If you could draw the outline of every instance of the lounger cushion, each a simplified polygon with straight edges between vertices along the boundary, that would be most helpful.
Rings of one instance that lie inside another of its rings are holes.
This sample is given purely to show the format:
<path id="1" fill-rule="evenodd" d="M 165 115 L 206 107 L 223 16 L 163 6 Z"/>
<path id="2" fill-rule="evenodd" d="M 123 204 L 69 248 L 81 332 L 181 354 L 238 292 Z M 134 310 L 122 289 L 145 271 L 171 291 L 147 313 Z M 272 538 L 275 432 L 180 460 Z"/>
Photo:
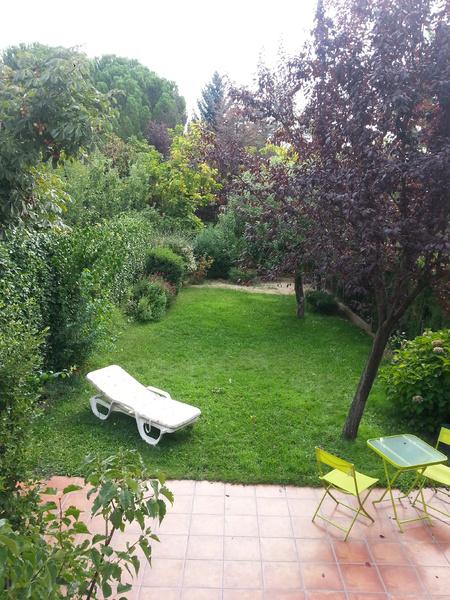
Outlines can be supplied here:
<path id="1" fill-rule="evenodd" d="M 197 419 L 201 413 L 199 409 L 188 404 L 162 397 L 146 388 L 119 366 L 112 365 L 92 372 L 87 375 L 87 379 L 103 394 L 112 402 L 121 405 L 132 408 L 136 413 L 157 426 L 161 426 L 170 429 L 178 429 Z"/>

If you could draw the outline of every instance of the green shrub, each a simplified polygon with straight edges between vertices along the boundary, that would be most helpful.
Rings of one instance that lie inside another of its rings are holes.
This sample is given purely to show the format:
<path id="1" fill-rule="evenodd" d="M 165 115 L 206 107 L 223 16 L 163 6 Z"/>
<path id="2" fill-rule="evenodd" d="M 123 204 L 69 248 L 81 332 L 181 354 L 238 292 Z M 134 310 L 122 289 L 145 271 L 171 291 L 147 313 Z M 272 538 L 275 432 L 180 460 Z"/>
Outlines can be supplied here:
<path id="1" fill-rule="evenodd" d="M 166 297 L 167 307 L 168 309 L 172 305 L 177 295 L 177 291 L 175 287 L 159 275 L 154 275 L 149 277 L 149 281 L 157 285 L 161 288 L 164 293 Z"/>
<path id="2" fill-rule="evenodd" d="M 185 267 L 185 273 L 190 274 L 195 271 L 197 266 L 192 243 L 188 237 L 180 233 L 172 233 L 172 234 L 163 236 L 157 245 L 170 248 L 172 251 L 183 259 Z"/>
<path id="3" fill-rule="evenodd" d="M 256 275 L 254 272 L 241 269 L 234 267 L 232 267 L 229 272 L 229 280 L 234 283 L 238 284 L 242 284 L 244 285 L 252 282 L 256 280 Z"/>
<path id="4" fill-rule="evenodd" d="M 29 514 L 29 527 L 19 532 L 6 520 L 0 518 L 0 595 L 3 600 L 40 599 L 56 600 L 61 598 L 84 599 L 120 597 L 131 589 L 131 584 L 122 582 L 129 575 L 137 574 L 140 567 L 140 553 L 150 562 L 151 556 L 151 545 L 158 539 L 153 532 L 150 523 L 162 521 L 166 513 L 166 501 L 173 503 L 173 495 L 164 484 L 163 478 L 153 479 L 139 454 L 130 450 L 104 459 L 90 458 L 87 462 L 87 471 L 85 482 L 88 486 L 87 497 L 93 499 L 90 517 L 104 523 L 101 533 L 90 532 L 81 517 L 82 511 L 70 504 L 70 493 L 82 489 L 77 485 L 69 485 L 64 490 L 61 504 L 50 500 L 34 508 Z M 117 549 L 114 543 L 116 530 L 128 532 L 128 525 L 134 526 L 126 549 Z M 55 495 L 58 490 L 48 488 L 42 492 Z"/>
<path id="5" fill-rule="evenodd" d="M 338 313 L 338 305 L 333 295 L 327 292 L 320 290 L 314 290 L 306 293 L 306 299 L 312 310 L 315 312 L 328 315 L 332 315 Z"/>
<path id="6" fill-rule="evenodd" d="M 183 259 L 172 251 L 170 248 L 162 247 L 155 248 L 152 248 L 146 252 L 146 261 L 145 270 L 148 275 L 152 275 L 157 274 L 161 276 L 174 286 L 178 290 L 181 288 L 185 271 L 185 265 Z"/>
<path id="7" fill-rule="evenodd" d="M 129 313 L 138 321 L 142 322 L 159 321 L 165 313 L 167 305 L 167 301 L 166 290 L 160 281 L 143 278 L 133 286 L 127 308 Z"/>
<path id="8" fill-rule="evenodd" d="M 416 429 L 429 433 L 436 432 L 442 424 L 450 422 L 450 334 L 448 329 L 435 332 L 428 331 L 412 340 L 404 342 L 401 348 L 395 351 L 391 363 L 382 369 L 381 379 L 386 383 L 387 396 L 395 406 L 395 410 Z"/>
<path id="9" fill-rule="evenodd" d="M 230 247 L 229 241 L 221 228 L 217 226 L 209 226 L 202 230 L 197 237 L 194 244 L 194 253 L 197 258 L 206 256 L 212 258 L 213 262 L 207 272 L 207 277 L 212 278 L 228 278 L 230 269 L 235 259 L 234 251 L 233 247 Z"/>

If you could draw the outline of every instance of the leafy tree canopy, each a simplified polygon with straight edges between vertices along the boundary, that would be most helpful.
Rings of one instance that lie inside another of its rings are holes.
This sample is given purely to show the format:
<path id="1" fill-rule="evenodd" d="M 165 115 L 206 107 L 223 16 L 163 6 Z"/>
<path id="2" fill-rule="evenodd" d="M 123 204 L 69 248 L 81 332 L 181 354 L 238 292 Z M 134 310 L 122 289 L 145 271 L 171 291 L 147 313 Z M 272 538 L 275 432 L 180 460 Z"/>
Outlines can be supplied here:
<path id="1" fill-rule="evenodd" d="M 150 121 L 160 123 L 171 129 L 186 122 L 186 107 L 184 98 L 179 94 L 176 84 L 158 76 L 136 60 L 132 60 L 107 54 L 94 62 L 93 79 L 97 88 L 104 93 L 112 92 L 116 100 L 118 113 L 114 128 L 116 133 L 125 140 L 132 136 L 145 137 L 146 130 Z"/>
<path id="2" fill-rule="evenodd" d="M 106 127 L 110 111 L 108 99 L 93 86 L 90 75 L 91 65 L 85 56 L 71 49 L 51 48 L 38 44 L 8 48 L 0 60 L 0 231 L 9 223 L 22 219 L 38 220 L 42 207 L 38 200 L 36 187 L 39 183 L 32 170 L 42 161 L 56 165 L 62 155 L 68 157 L 76 155 L 80 149 L 93 146 L 100 132 Z M 49 200 L 53 195 L 47 185 L 46 196 Z"/>

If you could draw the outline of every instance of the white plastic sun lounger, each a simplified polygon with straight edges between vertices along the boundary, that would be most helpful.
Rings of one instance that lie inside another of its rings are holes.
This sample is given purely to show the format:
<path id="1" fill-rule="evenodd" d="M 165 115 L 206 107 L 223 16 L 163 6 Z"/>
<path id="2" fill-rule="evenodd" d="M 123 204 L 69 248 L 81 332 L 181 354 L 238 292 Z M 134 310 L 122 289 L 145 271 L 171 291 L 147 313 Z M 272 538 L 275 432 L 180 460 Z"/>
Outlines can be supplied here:
<path id="1" fill-rule="evenodd" d="M 117 411 L 135 417 L 139 433 L 144 441 L 151 445 L 156 445 L 165 433 L 172 433 L 196 421 L 201 414 L 199 409 L 190 405 L 172 399 L 169 393 L 154 387 L 146 387 L 140 383 L 119 366 L 112 365 L 107 367 L 93 371 L 87 374 L 87 379 L 100 393 L 90 398 L 90 404 L 93 412 L 100 420 L 106 420 L 112 411 Z M 155 437 L 150 435 L 152 427 L 160 433 Z"/>

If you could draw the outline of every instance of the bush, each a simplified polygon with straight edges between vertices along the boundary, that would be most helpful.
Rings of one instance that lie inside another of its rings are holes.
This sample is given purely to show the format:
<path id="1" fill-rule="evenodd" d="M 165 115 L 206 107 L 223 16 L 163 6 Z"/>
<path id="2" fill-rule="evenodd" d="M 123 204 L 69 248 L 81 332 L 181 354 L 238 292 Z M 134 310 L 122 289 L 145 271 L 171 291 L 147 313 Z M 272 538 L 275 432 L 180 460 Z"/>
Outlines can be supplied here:
<path id="1" fill-rule="evenodd" d="M 416 429 L 429 433 L 436 432 L 441 424 L 450 422 L 450 334 L 448 329 L 435 332 L 428 331 L 412 340 L 404 342 L 401 348 L 395 351 L 391 363 L 382 369 L 381 376 L 386 385 L 387 395 L 395 407 L 396 411 Z"/>
<path id="2" fill-rule="evenodd" d="M 131 584 L 121 581 L 140 570 L 140 553 L 150 562 L 153 542 L 158 540 L 149 524 L 154 520 L 160 523 L 166 514 L 166 500 L 173 504 L 173 495 L 164 484 L 163 478 L 153 479 L 139 454 L 130 450 L 102 460 L 95 458 L 88 459 L 85 482 L 89 487 L 87 497 L 93 500 L 90 517 L 104 523 L 102 533 L 90 533 L 85 523 L 80 518 L 82 511 L 70 504 L 71 492 L 82 489 L 77 485 L 69 485 L 63 491 L 63 497 L 59 496 L 58 503 L 50 500 L 29 511 L 28 527 L 21 531 L 16 530 L 8 520 L 0 520 L 0 595 L 4 600 L 33 599 L 45 598 L 49 600 L 64 598 L 80 599 L 120 597 L 131 589 Z M 131 539 L 123 550 L 115 548 L 114 539 L 115 530 L 128 531 L 128 525 L 133 526 Z M 47 494 L 57 494 L 57 489 L 41 490 Z"/>
<path id="3" fill-rule="evenodd" d="M 256 275 L 254 272 L 241 269 L 234 267 L 232 267 L 229 272 L 229 279 L 234 283 L 244 285 L 252 282 L 256 280 Z"/>
<path id="4" fill-rule="evenodd" d="M 167 304 L 166 290 L 160 281 L 143 278 L 134 285 L 131 292 L 131 296 L 128 303 L 128 312 L 138 321 L 142 322 L 159 321 L 165 313 Z"/>
<path id="5" fill-rule="evenodd" d="M 156 284 L 160 286 L 166 297 L 167 305 L 167 309 L 171 306 L 174 301 L 177 294 L 177 291 L 175 287 L 167 281 L 162 278 L 162 277 L 158 275 L 154 275 L 149 277 L 149 281 Z"/>
<path id="6" fill-rule="evenodd" d="M 227 237 L 219 226 L 209 226 L 202 230 L 195 240 L 194 248 L 194 252 L 197 258 L 204 256 L 210 257 L 214 260 L 207 272 L 207 277 L 212 278 L 228 278 L 230 269 L 235 259 L 234 250 L 229 244 Z"/>
<path id="7" fill-rule="evenodd" d="M 162 247 L 158 247 L 147 250 L 145 268 L 146 274 L 151 275 L 157 274 L 161 276 L 174 286 L 178 290 L 181 288 L 185 271 L 185 267 L 183 259 L 172 251 L 170 248 Z"/>
<path id="8" fill-rule="evenodd" d="M 205 256 L 201 256 L 197 258 L 197 265 L 195 271 L 191 274 L 190 281 L 193 284 L 199 284 L 203 282 L 207 276 L 207 274 L 213 263 L 214 259 L 210 257 Z"/>
<path id="9" fill-rule="evenodd" d="M 195 258 L 192 244 L 187 241 L 180 236 L 172 235 L 166 240 L 164 245 L 171 249 L 172 251 L 183 259 L 185 267 L 185 273 L 190 274 L 196 270 L 197 265 L 196 258 Z"/>
<path id="10" fill-rule="evenodd" d="M 312 310 L 315 312 L 328 315 L 332 315 L 338 313 L 338 305 L 333 295 L 327 292 L 320 290 L 314 290 L 306 293 L 306 299 Z"/>

